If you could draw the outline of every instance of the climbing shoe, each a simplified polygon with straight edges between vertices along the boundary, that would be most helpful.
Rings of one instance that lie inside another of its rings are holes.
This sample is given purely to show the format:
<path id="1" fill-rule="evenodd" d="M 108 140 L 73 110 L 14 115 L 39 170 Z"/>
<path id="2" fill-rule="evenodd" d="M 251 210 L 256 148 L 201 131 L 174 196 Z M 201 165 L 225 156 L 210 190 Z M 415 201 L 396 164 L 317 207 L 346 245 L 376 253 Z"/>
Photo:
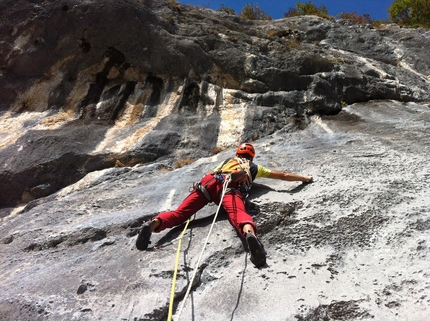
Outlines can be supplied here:
<path id="1" fill-rule="evenodd" d="M 260 267 L 266 264 L 266 251 L 265 251 L 263 246 L 259 241 L 256 236 L 249 232 L 247 233 L 246 234 L 246 240 L 251 257 L 250 259 L 253 264 L 257 267 Z"/>
<path id="2" fill-rule="evenodd" d="M 144 223 L 136 241 L 136 248 L 139 250 L 146 250 L 150 242 L 150 238 L 152 233 L 151 228 L 153 221 L 151 220 Z"/>

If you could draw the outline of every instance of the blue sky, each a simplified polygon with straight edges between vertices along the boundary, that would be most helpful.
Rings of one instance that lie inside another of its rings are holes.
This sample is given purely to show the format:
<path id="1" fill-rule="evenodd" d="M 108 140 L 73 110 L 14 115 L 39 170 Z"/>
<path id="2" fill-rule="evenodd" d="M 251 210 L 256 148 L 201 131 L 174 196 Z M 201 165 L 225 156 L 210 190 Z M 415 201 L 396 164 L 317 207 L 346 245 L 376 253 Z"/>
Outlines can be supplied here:
<path id="1" fill-rule="evenodd" d="M 325 5 L 332 16 L 337 17 L 338 14 L 342 12 L 352 12 L 356 11 L 359 15 L 369 14 L 373 20 L 389 19 L 387 9 L 395 0 L 310 0 L 310 1 L 318 7 Z M 236 0 L 178 0 L 179 3 L 184 4 L 189 4 L 195 6 L 200 6 L 215 9 L 220 9 L 222 2 L 225 7 L 229 7 L 235 10 L 238 15 L 246 4 L 258 5 L 266 14 L 271 15 L 275 19 L 283 18 L 284 13 L 287 12 L 290 7 L 296 8 L 296 4 L 297 0 L 266 0 L 256 1 L 250 0 L 246 1 Z M 302 0 L 297 2 L 305 3 L 309 1 L 309 0 Z"/>

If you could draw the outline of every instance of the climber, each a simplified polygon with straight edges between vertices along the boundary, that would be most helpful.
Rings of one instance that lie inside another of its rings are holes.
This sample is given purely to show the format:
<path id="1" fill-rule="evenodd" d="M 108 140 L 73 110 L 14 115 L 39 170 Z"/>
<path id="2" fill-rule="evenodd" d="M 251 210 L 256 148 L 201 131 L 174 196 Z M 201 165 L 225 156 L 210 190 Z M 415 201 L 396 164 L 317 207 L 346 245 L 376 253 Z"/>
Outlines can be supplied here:
<path id="1" fill-rule="evenodd" d="M 265 265 L 266 261 L 266 253 L 263 246 L 256 235 L 257 228 L 252 217 L 246 212 L 244 200 L 249 192 L 254 179 L 261 177 L 290 181 L 300 181 L 306 183 L 312 182 L 313 178 L 309 176 L 303 176 L 283 171 L 278 171 L 270 170 L 260 165 L 254 164 L 255 150 L 252 144 L 248 143 L 243 143 L 238 148 L 236 152 L 236 157 L 230 158 L 218 165 L 215 169 L 204 176 L 199 183 L 194 184 L 192 191 L 177 209 L 173 211 L 163 212 L 159 214 L 149 221 L 144 223 L 136 241 L 136 247 L 140 250 L 145 250 L 148 246 L 152 232 L 159 232 L 167 228 L 171 228 L 181 224 L 188 220 L 191 216 L 210 202 L 217 204 L 221 203 L 228 215 L 230 223 L 234 226 L 241 236 L 245 238 L 250 254 L 251 262 L 258 267 Z M 222 200 L 219 198 L 222 196 L 224 180 L 230 179 L 227 189 Z"/>

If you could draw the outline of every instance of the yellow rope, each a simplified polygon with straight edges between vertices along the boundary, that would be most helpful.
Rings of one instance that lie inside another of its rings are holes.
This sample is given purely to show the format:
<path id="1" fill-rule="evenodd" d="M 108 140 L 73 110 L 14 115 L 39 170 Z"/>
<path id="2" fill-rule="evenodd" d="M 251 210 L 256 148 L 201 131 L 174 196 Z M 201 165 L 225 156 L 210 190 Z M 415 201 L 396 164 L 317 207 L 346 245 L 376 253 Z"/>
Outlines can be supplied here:
<path id="1" fill-rule="evenodd" d="M 179 262 L 179 261 L 182 239 L 187 229 L 190 219 L 188 219 L 179 239 L 178 247 L 177 250 L 175 266 L 171 291 L 170 301 L 169 308 L 168 317 L 168 321 L 172 321 L 173 309 L 174 298 L 176 283 L 177 273 Z"/>

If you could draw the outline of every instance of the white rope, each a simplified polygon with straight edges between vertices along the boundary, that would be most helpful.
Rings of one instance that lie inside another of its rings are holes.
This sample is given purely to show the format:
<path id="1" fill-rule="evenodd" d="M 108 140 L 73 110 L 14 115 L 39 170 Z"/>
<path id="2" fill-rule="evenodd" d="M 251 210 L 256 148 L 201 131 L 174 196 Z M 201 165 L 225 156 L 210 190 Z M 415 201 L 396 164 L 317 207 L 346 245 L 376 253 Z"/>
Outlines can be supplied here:
<path id="1" fill-rule="evenodd" d="M 211 233 L 221 206 L 222 205 L 222 201 L 226 192 L 228 183 L 230 182 L 230 176 L 226 176 L 223 186 L 223 189 L 220 201 L 215 215 L 209 231 L 206 238 L 204 245 L 199 258 L 196 265 L 193 276 L 190 282 L 186 293 L 183 300 L 177 316 L 177 320 L 179 321 L 181 315 L 187 299 L 190 292 L 200 264 L 202 258 Z"/>

